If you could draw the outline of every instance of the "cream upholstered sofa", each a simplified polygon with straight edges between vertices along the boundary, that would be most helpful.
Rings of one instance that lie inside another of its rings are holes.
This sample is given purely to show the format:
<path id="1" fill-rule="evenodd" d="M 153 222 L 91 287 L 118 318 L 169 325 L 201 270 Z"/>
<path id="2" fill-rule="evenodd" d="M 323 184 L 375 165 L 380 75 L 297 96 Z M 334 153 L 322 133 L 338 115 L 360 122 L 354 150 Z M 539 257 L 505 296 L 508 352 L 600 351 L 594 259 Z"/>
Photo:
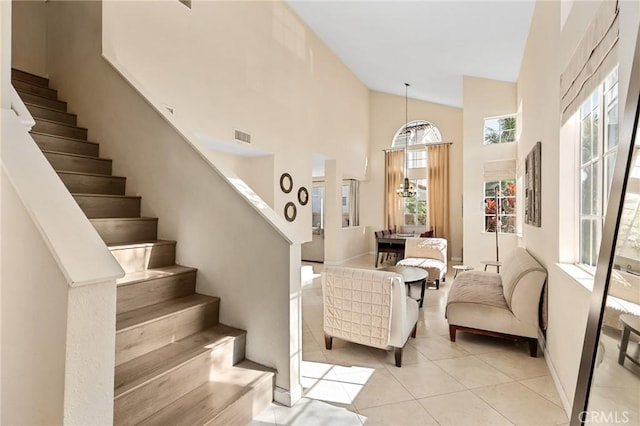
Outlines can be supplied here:
<path id="1" fill-rule="evenodd" d="M 436 288 L 439 289 L 440 282 L 445 280 L 447 269 L 447 240 L 440 238 L 410 238 L 406 239 L 404 258 L 396 264 L 400 266 L 408 266 L 419 267 L 426 270 L 428 274 L 427 281 L 435 283 Z"/>
<path id="2" fill-rule="evenodd" d="M 400 367 L 402 362 L 402 350 L 410 335 L 415 338 L 418 315 L 418 302 L 406 296 L 406 289 L 401 275 L 391 272 L 338 267 L 330 267 L 325 270 L 323 281 L 323 325 L 326 349 L 331 349 L 334 337 L 369 346 L 386 349 L 395 348 L 395 358 L 396 366 Z"/>
<path id="3" fill-rule="evenodd" d="M 456 330 L 511 339 L 528 341 L 531 356 L 536 358 L 539 321 L 539 309 L 542 290 L 547 276 L 545 269 L 523 248 L 518 248 L 503 261 L 500 274 L 481 271 L 467 271 L 457 276 L 451 285 L 446 306 L 446 316 L 449 324 L 450 340 L 455 343 Z"/>

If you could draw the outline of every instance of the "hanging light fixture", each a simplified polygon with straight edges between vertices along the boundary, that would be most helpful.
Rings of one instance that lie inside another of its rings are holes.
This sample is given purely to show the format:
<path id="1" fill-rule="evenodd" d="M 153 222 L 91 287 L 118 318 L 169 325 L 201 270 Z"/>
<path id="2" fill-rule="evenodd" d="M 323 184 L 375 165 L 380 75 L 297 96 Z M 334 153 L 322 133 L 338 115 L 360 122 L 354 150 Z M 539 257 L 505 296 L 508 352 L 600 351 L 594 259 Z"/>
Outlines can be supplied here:
<path id="1" fill-rule="evenodd" d="M 404 175 L 404 180 L 396 191 L 398 195 L 404 198 L 408 198 L 413 197 L 416 195 L 414 184 L 410 182 L 407 175 L 408 169 L 408 142 L 411 133 L 408 127 L 408 90 L 409 84 L 405 82 L 405 126 L 403 130 L 403 134 L 405 135 L 405 143 L 404 156 L 405 160 Z"/>

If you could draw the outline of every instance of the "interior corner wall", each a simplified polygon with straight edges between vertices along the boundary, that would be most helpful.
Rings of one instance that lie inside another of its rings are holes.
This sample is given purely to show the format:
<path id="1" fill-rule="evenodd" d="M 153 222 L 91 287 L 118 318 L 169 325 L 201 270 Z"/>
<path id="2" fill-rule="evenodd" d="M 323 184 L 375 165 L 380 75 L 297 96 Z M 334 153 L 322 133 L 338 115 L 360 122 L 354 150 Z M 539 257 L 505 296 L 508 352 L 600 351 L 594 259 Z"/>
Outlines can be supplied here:
<path id="1" fill-rule="evenodd" d="M 224 143 L 232 141 L 234 127 L 252 133 L 252 148 L 274 154 L 273 209 L 282 216 L 286 202 L 294 202 L 299 186 L 311 187 L 311 152 L 320 152 L 339 161 L 346 176 L 364 179 L 368 150 L 369 90 L 283 1 L 265 2 L 204 2 L 193 2 L 191 10 L 176 2 L 103 2 L 103 52 L 108 58 L 116 60 L 161 102 L 174 106 L 176 113 L 193 132 Z M 297 204 L 298 216 L 292 226 L 311 239 L 311 207 Z M 285 171 L 293 177 L 295 194 L 285 194 L 280 190 L 279 177 Z"/>
<path id="2" fill-rule="evenodd" d="M 370 140 L 368 170 L 369 179 L 361 185 L 361 206 L 373 206 L 369 208 L 361 208 L 361 222 L 371 227 L 368 233 L 369 250 L 375 253 L 375 241 L 373 232 L 385 228 L 384 209 L 384 179 L 385 167 L 383 149 L 390 149 L 395 134 L 405 123 L 405 97 L 370 91 Z M 450 146 L 450 237 L 448 249 L 451 259 L 461 258 L 463 245 L 462 212 L 462 180 L 464 172 L 462 158 L 462 110 L 458 108 L 409 99 L 408 111 L 410 120 L 427 120 L 439 128 L 444 142 L 453 142 Z"/>
<path id="3" fill-rule="evenodd" d="M 516 159 L 516 143 L 484 145 L 484 118 L 517 113 L 516 94 L 516 83 L 464 76 L 463 81 L 463 158 L 464 170 L 463 179 L 464 209 L 463 226 L 464 263 L 477 269 L 481 268 L 481 260 L 496 260 L 496 234 L 484 232 L 484 162 L 493 160 Z M 518 245 L 517 234 L 500 233 L 499 238 L 500 261 Z"/>
<path id="4" fill-rule="evenodd" d="M 63 424 L 64 404 L 67 301 L 68 284 L 52 255 L 4 172 L 1 177 L 2 188 L 1 221 L 2 232 L 1 249 L 1 321 L 1 402 L 2 410 L 0 424 Z"/>
<path id="5" fill-rule="evenodd" d="M 21 29 L 14 32 L 12 39 L 12 67 L 41 76 L 47 77 L 46 56 L 46 27 L 45 0 L 23 1 L 12 0 L 12 27 Z"/>

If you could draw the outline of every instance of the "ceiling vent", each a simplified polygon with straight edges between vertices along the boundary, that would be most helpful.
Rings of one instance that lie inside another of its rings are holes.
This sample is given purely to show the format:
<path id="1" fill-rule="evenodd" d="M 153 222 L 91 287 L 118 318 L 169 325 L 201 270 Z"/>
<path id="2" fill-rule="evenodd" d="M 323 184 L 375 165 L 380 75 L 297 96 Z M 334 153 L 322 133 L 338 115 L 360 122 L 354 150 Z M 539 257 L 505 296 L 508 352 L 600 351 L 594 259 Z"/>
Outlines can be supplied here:
<path id="1" fill-rule="evenodd" d="M 237 129 L 234 129 L 234 139 L 237 141 L 250 144 L 251 142 L 251 134 L 248 133 Z"/>

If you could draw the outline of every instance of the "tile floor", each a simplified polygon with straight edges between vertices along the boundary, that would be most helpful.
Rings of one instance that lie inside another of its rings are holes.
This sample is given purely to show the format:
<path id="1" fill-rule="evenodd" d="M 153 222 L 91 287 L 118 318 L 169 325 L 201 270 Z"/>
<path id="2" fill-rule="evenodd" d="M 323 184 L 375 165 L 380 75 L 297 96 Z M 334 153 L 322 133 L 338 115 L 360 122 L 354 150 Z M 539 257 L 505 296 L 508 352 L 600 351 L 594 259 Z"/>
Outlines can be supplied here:
<path id="1" fill-rule="evenodd" d="M 402 369 L 395 367 L 392 353 L 334 339 L 333 350 L 325 350 L 322 327 L 322 299 L 320 275 L 323 269 L 322 264 L 313 264 L 314 278 L 303 284 L 303 351 L 302 382 L 305 394 L 303 400 L 290 409 L 273 403 L 254 420 L 253 425 L 454 425 L 564 425 L 568 422 L 543 357 L 530 358 L 527 343 L 516 343 L 493 338 L 459 333 L 456 344 L 449 342 L 448 325 L 443 315 L 451 276 L 437 290 L 428 288 L 419 319 L 416 339 L 410 339 L 404 350 Z M 365 255 L 349 262 L 346 266 L 373 269 L 373 255 Z"/>

